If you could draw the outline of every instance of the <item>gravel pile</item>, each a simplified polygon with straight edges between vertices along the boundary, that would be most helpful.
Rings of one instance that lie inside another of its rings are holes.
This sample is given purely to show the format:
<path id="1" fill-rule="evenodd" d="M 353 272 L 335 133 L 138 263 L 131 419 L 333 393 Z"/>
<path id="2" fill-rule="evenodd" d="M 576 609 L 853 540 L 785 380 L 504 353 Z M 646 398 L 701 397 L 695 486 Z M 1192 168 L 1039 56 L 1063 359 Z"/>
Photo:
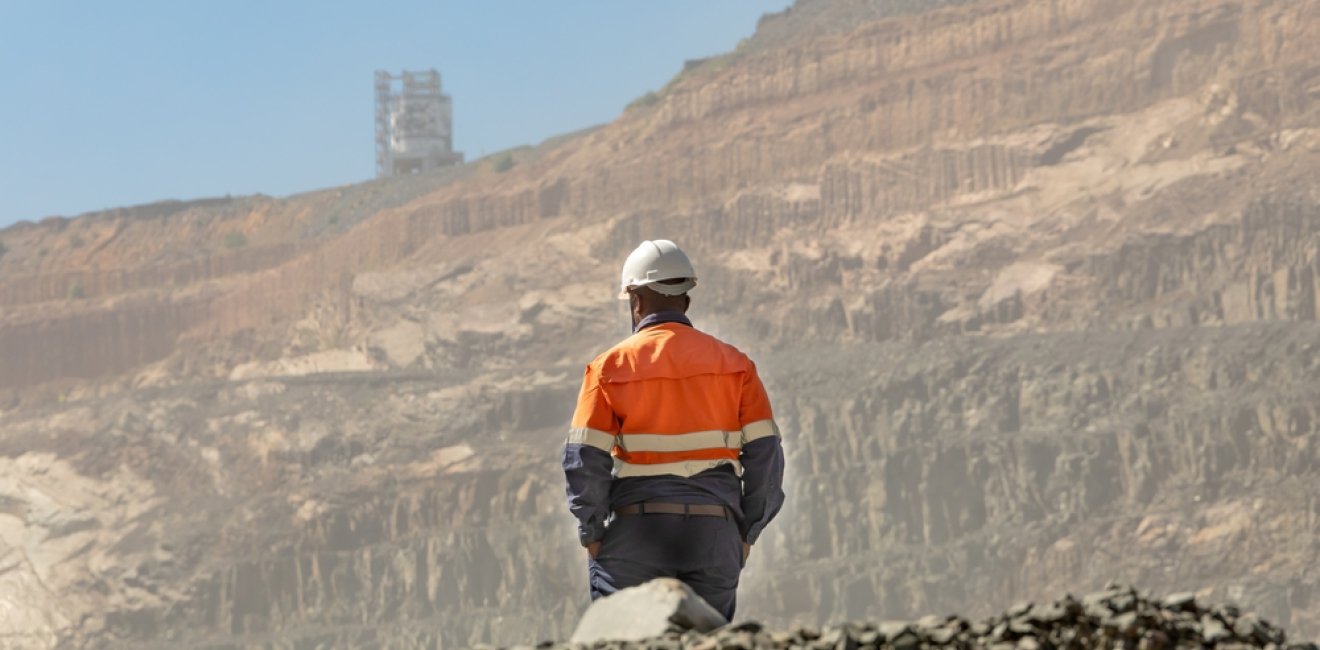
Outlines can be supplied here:
<path id="1" fill-rule="evenodd" d="M 943 617 L 929 616 L 916 621 L 873 623 L 850 623 L 821 629 L 805 628 L 784 632 L 769 631 L 756 623 L 738 623 L 709 633 L 675 632 L 641 642 L 601 642 L 585 647 L 616 650 L 742 650 L 765 649 L 852 650 L 887 648 L 910 650 L 925 648 L 985 648 L 991 650 L 1036 650 L 1096 648 L 1126 648 L 1145 650 L 1185 648 L 1268 648 L 1317 650 L 1315 643 L 1287 643 L 1285 631 L 1251 614 L 1240 612 L 1235 605 L 1212 607 L 1198 602 L 1192 593 L 1176 594 L 1160 599 L 1149 597 L 1130 588 L 1116 587 L 1076 599 L 1070 595 L 1049 605 L 1022 604 L 978 623 L 956 616 Z M 538 648 L 569 648 L 575 646 L 546 643 Z"/>

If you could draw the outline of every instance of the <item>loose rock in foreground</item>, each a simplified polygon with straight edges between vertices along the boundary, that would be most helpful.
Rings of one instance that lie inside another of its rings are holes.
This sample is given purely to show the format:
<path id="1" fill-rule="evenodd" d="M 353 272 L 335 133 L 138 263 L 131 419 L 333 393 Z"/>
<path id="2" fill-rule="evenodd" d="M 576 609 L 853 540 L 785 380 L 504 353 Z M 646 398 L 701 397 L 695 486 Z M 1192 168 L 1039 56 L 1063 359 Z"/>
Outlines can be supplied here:
<path id="1" fill-rule="evenodd" d="M 803 628 L 785 632 L 771 632 L 752 622 L 724 626 L 711 632 L 671 631 L 635 641 L 579 641 L 578 634 L 570 644 L 541 644 L 541 648 L 645 649 L 738 650 L 775 649 L 849 650 L 946 648 L 1005 650 L 1033 650 L 1105 648 L 1125 648 L 1135 650 L 1172 650 L 1186 648 L 1320 650 L 1315 643 L 1288 643 L 1285 631 L 1232 605 L 1214 607 L 1198 602 L 1193 593 L 1174 594 L 1162 599 L 1150 597 L 1128 587 L 1114 587 L 1078 598 L 1068 595 L 1052 604 L 1023 603 L 975 624 L 959 616 L 930 616 L 914 621 L 875 623 L 848 623 L 823 629 Z M 615 619 L 613 625 L 627 627 L 632 623 Z"/>
<path id="2" fill-rule="evenodd" d="M 570 641 L 574 644 L 587 644 L 621 640 L 634 641 L 691 630 L 699 632 L 711 631 L 728 624 L 724 618 L 686 584 L 674 578 L 661 578 L 616 593 L 593 603 L 580 621 Z"/>

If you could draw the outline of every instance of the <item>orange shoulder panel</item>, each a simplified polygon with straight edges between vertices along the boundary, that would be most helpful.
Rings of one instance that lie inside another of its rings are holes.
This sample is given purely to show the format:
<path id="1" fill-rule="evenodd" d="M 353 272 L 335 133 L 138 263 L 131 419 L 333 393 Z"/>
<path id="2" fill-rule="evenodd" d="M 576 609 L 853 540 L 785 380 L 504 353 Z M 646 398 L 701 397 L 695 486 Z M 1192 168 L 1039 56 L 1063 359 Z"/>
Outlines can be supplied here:
<path id="1" fill-rule="evenodd" d="M 678 324 L 660 324 L 633 335 L 597 359 L 600 364 L 601 381 L 605 383 L 622 383 L 660 378 L 679 379 L 706 374 L 728 375 L 745 372 L 753 368 L 750 360 L 736 348 L 689 326 Z"/>
<path id="2" fill-rule="evenodd" d="M 737 349 L 707 334 L 682 324 L 662 324 L 635 334 L 593 362 L 602 390 L 618 421 L 621 433 L 679 434 L 703 431 L 737 431 L 745 424 L 769 417 L 769 404 L 751 361 Z"/>

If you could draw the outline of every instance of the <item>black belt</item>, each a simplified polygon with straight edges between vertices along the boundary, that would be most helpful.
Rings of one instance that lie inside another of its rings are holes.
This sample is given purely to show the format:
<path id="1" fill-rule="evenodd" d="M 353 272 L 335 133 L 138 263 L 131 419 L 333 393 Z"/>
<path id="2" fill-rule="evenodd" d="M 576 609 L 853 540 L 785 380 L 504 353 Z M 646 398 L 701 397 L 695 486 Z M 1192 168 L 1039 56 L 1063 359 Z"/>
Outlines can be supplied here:
<path id="1" fill-rule="evenodd" d="M 732 519 L 733 515 L 728 507 L 720 505 L 686 504 L 649 502 L 644 502 L 621 507 L 613 511 L 615 516 L 631 516 L 651 514 L 668 514 L 690 516 L 711 516 Z"/>

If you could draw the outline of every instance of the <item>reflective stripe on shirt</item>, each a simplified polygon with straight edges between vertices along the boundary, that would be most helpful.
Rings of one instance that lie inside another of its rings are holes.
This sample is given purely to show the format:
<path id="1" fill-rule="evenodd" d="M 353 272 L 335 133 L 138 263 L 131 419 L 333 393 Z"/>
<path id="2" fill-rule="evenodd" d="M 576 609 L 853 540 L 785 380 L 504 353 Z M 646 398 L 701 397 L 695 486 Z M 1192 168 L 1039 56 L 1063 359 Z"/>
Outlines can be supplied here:
<path id="1" fill-rule="evenodd" d="M 570 429 L 567 437 L 566 444 L 582 444 L 597 448 L 608 453 L 612 450 L 615 445 L 615 437 L 609 433 L 585 427 L 576 427 Z"/>
<path id="2" fill-rule="evenodd" d="M 687 433 L 657 434 L 635 433 L 621 433 L 618 439 L 618 448 L 614 453 L 619 459 L 631 465 L 655 465 L 681 463 L 692 461 L 737 461 L 742 444 L 743 433 L 739 431 L 710 430 Z"/>
<path id="3" fill-rule="evenodd" d="M 744 426 L 741 431 L 742 444 L 744 445 L 758 439 L 772 436 L 779 437 L 780 433 L 776 424 L 771 418 L 750 423 Z"/>
<path id="4" fill-rule="evenodd" d="M 653 464 L 636 464 L 616 459 L 615 476 L 619 478 L 626 478 L 650 476 L 673 475 L 684 477 L 690 477 L 706 470 L 724 465 L 731 465 L 738 474 L 742 474 L 742 466 L 740 462 L 726 459 L 699 461 L 688 461 Z"/>
<path id="5" fill-rule="evenodd" d="M 739 449 L 748 442 L 765 437 L 779 435 L 773 420 L 764 420 L 749 424 L 739 431 L 712 430 L 688 433 L 657 434 L 635 433 L 622 433 L 622 439 L 603 431 L 584 427 L 571 428 L 566 439 L 567 444 L 585 444 L 610 452 L 617 444 L 624 453 L 651 452 L 667 453 L 676 452 L 689 452 L 711 449 Z"/>
<path id="6" fill-rule="evenodd" d="M 567 442 L 571 444 L 582 444 L 613 453 L 617 458 L 615 475 L 620 478 L 666 475 L 689 477 L 706 470 L 723 465 L 730 465 L 739 475 L 743 471 L 739 459 L 742 445 L 755 440 L 778 435 L 778 430 L 773 420 L 764 420 L 751 423 L 739 431 L 712 430 L 689 433 L 663 434 L 627 433 L 614 436 L 606 432 L 584 427 L 570 429 Z"/>
<path id="7" fill-rule="evenodd" d="M 716 448 L 738 449 L 743 445 L 743 431 L 733 431 L 711 430 L 688 433 L 662 434 L 632 433 L 622 433 L 624 437 L 620 444 L 630 452 L 674 452 Z"/>

